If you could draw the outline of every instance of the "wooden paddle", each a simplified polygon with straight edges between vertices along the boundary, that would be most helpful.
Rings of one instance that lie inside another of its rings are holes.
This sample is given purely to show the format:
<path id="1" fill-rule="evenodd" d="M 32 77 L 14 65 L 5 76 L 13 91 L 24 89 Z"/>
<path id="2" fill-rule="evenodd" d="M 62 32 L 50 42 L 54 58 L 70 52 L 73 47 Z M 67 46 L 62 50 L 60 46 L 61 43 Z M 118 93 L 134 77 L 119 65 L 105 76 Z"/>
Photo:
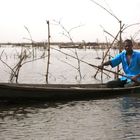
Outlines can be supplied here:
<path id="1" fill-rule="evenodd" d="M 125 77 L 132 80 L 134 82 L 139 85 L 140 85 L 140 82 L 136 80 L 132 79 L 132 77 L 125 75 L 124 75 L 120 73 L 118 73 L 114 71 L 109 70 L 103 67 L 104 68 L 101 68 L 98 66 L 88 63 L 88 65 L 98 68 L 98 69 L 107 71 L 117 75 Z"/>

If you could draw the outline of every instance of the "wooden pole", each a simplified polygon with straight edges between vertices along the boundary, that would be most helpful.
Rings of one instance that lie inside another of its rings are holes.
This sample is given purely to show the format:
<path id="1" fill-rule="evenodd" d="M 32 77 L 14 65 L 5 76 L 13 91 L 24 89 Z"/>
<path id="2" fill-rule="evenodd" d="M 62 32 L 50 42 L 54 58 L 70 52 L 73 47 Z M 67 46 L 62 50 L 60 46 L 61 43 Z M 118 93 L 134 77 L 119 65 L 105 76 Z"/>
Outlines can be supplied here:
<path id="1" fill-rule="evenodd" d="M 47 50 L 48 56 L 47 65 L 46 78 L 46 82 L 48 85 L 48 81 L 49 71 L 50 57 L 50 26 L 49 21 L 47 21 L 48 29 L 48 37 Z"/>
<path id="2" fill-rule="evenodd" d="M 113 45 L 120 33 L 120 31 L 119 31 L 110 45 L 110 46 L 107 50 L 104 56 L 104 58 L 103 58 L 101 63 L 103 63 L 109 51 Z M 94 77 L 95 79 L 99 71 L 99 69 L 97 69 L 96 73 L 95 73 Z M 121 27 L 121 31 L 122 29 L 124 25 L 122 26 Z"/>
<path id="3" fill-rule="evenodd" d="M 122 30 L 122 21 L 119 21 L 120 25 L 119 38 L 119 54 L 122 50 L 122 36 L 121 38 Z M 117 73 L 119 73 L 120 69 L 118 65 L 117 68 Z M 118 77 L 118 75 L 115 75 L 115 79 L 119 78 Z"/>

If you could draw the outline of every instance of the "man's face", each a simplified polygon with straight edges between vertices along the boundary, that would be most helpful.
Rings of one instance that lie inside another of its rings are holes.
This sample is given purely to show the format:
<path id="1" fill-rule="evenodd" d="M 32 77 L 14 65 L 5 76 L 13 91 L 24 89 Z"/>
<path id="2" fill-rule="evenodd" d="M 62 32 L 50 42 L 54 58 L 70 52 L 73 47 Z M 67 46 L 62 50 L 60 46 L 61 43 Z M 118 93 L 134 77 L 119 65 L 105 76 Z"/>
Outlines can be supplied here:
<path id="1" fill-rule="evenodd" d="M 131 43 L 127 42 L 124 42 L 124 49 L 128 52 L 132 51 L 132 47 L 133 47 Z"/>

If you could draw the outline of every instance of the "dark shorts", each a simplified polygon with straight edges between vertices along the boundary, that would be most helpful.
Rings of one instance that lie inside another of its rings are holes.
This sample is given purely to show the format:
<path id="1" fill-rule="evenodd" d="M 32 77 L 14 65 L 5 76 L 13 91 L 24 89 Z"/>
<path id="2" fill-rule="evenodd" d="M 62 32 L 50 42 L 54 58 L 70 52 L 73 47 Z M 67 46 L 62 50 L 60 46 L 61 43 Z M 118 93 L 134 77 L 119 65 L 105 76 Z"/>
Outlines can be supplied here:
<path id="1" fill-rule="evenodd" d="M 107 87 L 110 88 L 124 87 L 124 86 L 127 82 L 127 80 L 123 80 L 123 81 L 119 79 L 115 79 L 115 80 L 110 81 L 106 83 Z"/>

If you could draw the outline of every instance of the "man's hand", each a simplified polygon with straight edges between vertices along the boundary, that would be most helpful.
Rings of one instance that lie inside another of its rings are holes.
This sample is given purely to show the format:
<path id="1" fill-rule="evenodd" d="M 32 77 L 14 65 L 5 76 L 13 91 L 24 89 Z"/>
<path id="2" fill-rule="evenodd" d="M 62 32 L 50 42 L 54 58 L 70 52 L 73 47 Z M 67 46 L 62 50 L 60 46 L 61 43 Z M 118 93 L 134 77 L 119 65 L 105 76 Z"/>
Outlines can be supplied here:
<path id="1" fill-rule="evenodd" d="M 137 84 L 140 84 L 140 81 L 138 81 L 139 76 L 137 75 L 132 77 L 131 76 L 131 80 Z"/>
<path id="2" fill-rule="evenodd" d="M 98 67 L 99 69 L 103 69 L 104 67 L 104 65 L 99 65 Z"/>

